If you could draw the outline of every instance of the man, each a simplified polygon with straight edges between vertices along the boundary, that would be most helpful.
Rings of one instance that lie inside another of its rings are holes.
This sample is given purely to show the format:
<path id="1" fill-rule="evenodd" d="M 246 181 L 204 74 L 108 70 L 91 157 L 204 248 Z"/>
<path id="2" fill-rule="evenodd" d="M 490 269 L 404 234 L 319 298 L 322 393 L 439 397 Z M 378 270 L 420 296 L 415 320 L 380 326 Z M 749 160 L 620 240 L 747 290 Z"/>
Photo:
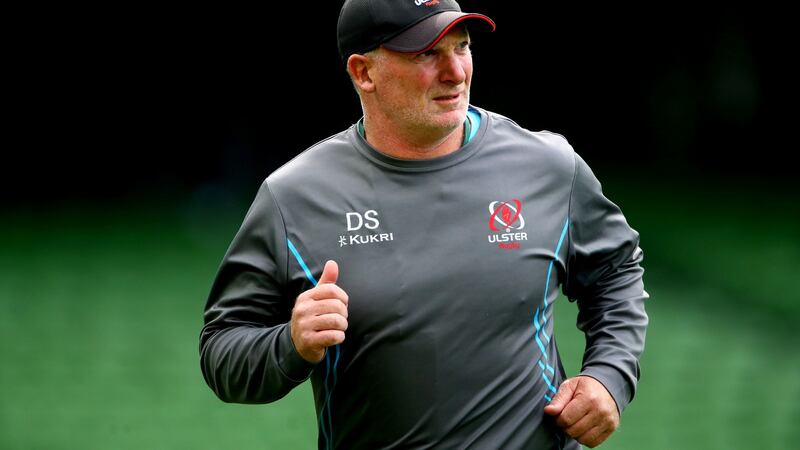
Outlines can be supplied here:
<path id="1" fill-rule="evenodd" d="M 462 13 L 454 0 L 347 0 L 338 22 L 338 45 L 365 114 L 354 126 L 308 149 L 266 179 L 222 263 L 207 304 L 201 342 L 201 366 L 208 385 L 226 402 L 261 403 L 277 400 L 310 376 L 317 409 L 320 449 L 360 449 L 399 448 L 560 449 L 599 445 L 618 427 L 619 414 L 634 396 L 647 321 L 638 234 L 629 227 L 619 209 L 602 195 L 599 183 L 563 137 L 552 133 L 527 131 L 505 117 L 468 105 L 473 67 L 466 24 L 495 28 L 488 16 Z M 586 334 L 587 343 L 581 375 L 566 380 L 553 336 L 552 306 L 560 288 L 579 305 L 578 325 Z"/>

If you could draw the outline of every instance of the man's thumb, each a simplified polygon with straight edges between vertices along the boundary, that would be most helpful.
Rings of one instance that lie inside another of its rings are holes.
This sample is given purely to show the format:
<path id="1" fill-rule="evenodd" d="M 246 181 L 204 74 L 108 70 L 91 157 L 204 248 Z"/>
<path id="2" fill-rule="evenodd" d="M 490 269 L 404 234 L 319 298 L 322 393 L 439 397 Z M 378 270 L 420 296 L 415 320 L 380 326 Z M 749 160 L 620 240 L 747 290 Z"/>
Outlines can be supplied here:
<path id="1" fill-rule="evenodd" d="M 563 382 L 559 387 L 557 392 L 554 396 L 551 401 L 544 409 L 544 413 L 551 415 L 559 415 L 566 405 L 573 397 L 577 384 L 577 379 L 572 378 Z"/>
<path id="2" fill-rule="evenodd" d="M 334 260 L 328 260 L 325 265 L 323 271 L 322 275 L 320 277 L 318 284 L 335 283 L 337 282 L 339 272 L 338 265 Z"/>

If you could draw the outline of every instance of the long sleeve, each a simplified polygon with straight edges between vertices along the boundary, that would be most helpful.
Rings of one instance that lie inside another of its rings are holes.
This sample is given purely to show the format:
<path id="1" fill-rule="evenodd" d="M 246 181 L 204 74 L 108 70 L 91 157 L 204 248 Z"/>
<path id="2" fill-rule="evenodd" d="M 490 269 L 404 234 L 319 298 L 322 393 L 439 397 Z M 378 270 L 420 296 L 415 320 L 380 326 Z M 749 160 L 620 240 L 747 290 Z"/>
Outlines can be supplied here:
<path id="1" fill-rule="evenodd" d="M 293 346 L 289 324 L 294 298 L 285 294 L 288 258 L 287 239 L 280 211 L 269 189 L 268 183 L 264 182 L 220 266 L 209 295 L 204 314 L 204 325 L 200 337 L 200 358 L 202 372 L 207 383 L 220 399 L 227 402 L 248 403 L 266 403 L 279 399 L 307 378 L 314 366 L 301 358 Z"/>
<path id="2" fill-rule="evenodd" d="M 603 195 L 600 184 L 584 161 L 576 155 L 575 177 L 570 204 L 569 251 L 567 270 L 567 282 L 563 290 L 569 298 L 577 301 L 579 310 L 577 326 L 585 334 L 586 342 L 581 374 L 590 376 L 601 382 L 613 396 L 621 413 L 633 397 L 640 374 L 639 359 L 644 347 L 648 317 L 645 311 L 645 300 L 649 297 L 643 286 L 642 251 L 639 247 L 639 235 L 628 224 L 619 208 Z"/>

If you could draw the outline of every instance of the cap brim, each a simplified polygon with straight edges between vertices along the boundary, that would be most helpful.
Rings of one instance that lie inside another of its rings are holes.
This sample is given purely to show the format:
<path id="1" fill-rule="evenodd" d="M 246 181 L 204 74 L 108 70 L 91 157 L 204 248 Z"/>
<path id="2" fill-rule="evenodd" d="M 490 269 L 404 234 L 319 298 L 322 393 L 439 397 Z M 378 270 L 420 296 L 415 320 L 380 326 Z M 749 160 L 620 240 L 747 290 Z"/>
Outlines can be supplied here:
<path id="1" fill-rule="evenodd" d="M 432 47 L 457 24 L 466 20 L 471 20 L 476 19 L 484 22 L 490 26 L 493 32 L 496 27 L 495 22 L 485 15 L 455 11 L 445 11 L 427 18 L 386 42 L 381 45 L 387 49 L 399 52 L 408 53 L 418 53 L 427 51 Z"/>

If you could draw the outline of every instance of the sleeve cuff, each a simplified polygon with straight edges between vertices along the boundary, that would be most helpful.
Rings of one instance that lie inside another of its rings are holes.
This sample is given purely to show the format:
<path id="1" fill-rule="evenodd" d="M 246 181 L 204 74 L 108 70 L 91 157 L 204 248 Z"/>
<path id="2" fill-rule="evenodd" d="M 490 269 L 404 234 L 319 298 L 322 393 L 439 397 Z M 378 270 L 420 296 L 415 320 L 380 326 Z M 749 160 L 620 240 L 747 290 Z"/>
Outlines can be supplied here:
<path id="1" fill-rule="evenodd" d="M 307 361 L 300 356 L 294 346 L 291 336 L 290 324 L 288 322 L 280 332 L 279 341 L 279 356 L 278 365 L 286 377 L 292 381 L 299 383 L 305 381 L 310 375 L 316 365 Z"/>
<path id="2" fill-rule="evenodd" d="M 633 393 L 631 388 L 625 377 L 619 371 L 613 367 L 605 365 L 598 365 L 584 368 L 579 375 L 592 377 L 601 383 L 608 391 L 614 399 L 617 405 L 620 415 L 632 399 Z"/>

